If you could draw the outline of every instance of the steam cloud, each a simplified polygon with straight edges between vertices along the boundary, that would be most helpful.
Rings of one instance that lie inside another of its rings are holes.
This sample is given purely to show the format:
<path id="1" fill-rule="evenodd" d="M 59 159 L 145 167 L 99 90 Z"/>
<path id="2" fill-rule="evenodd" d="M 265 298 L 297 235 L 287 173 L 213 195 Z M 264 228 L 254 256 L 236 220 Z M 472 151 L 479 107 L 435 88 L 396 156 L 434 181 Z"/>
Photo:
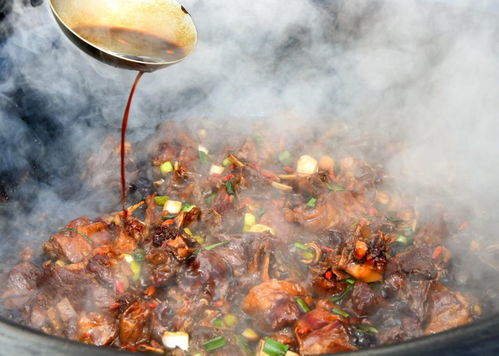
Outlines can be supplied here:
<path id="1" fill-rule="evenodd" d="M 299 124 L 314 125 L 314 116 L 340 117 L 354 128 L 358 127 L 377 135 L 405 140 L 407 144 L 390 163 L 390 176 L 404 176 L 405 189 L 435 188 L 450 194 L 477 214 L 497 207 L 499 172 L 499 119 L 499 45 L 497 41 L 499 8 L 491 1 L 358 0 L 330 1 L 295 0 L 283 2 L 268 0 L 251 1 L 185 0 L 184 4 L 194 18 L 200 36 L 197 51 L 182 63 L 143 78 L 132 108 L 128 137 L 131 143 L 143 139 L 165 120 L 204 117 L 211 120 L 232 117 L 231 125 L 256 117 L 276 117 L 276 126 L 284 130 Z M 28 244 L 36 246 L 58 227 L 75 217 L 118 208 L 117 195 L 109 189 L 107 196 L 80 190 L 76 184 L 88 156 L 95 153 L 108 134 L 118 138 L 121 117 L 134 73 L 106 66 L 83 54 L 62 35 L 50 14 L 47 4 L 33 8 L 15 2 L 12 14 L 4 20 L 12 23 L 13 33 L 0 47 L 0 184 L 11 198 L 0 204 L 0 238 L 12 242 L 4 252 L 6 256 Z M 281 113 L 293 113 L 294 122 L 290 123 Z M 14 256 L 3 260 L 6 264 L 16 260 Z"/>

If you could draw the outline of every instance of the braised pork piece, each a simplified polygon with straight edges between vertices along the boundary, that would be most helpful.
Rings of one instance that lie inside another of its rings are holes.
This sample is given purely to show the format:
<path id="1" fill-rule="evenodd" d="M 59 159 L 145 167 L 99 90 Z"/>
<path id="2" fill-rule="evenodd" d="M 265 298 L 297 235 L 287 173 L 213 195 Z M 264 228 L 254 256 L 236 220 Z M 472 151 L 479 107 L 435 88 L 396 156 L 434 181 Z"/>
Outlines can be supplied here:
<path id="1" fill-rule="evenodd" d="M 436 333 L 468 323 L 478 317 L 480 308 L 475 299 L 446 285 L 453 256 L 444 244 L 460 226 L 446 221 L 438 208 L 421 213 L 414 208 L 409 198 L 386 187 L 381 165 L 366 161 L 352 145 L 340 146 L 334 130 L 304 137 L 301 145 L 258 127 L 245 138 L 220 141 L 220 134 L 206 129 L 191 130 L 169 122 L 157 133 L 150 168 L 144 174 L 154 192 L 129 209 L 129 217 L 116 213 L 93 220 L 86 217 L 76 218 L 42 245 L 46 262 L 35 266 L 31 253 L 23 253 L 23 261 L 10 271 L 2 295 L 2 301 L 17 321 L 46 333 L 90 344 L 135 351 L 148 351 L 169 355 L 271 355 L 315 355 L 362 349 Z"/>

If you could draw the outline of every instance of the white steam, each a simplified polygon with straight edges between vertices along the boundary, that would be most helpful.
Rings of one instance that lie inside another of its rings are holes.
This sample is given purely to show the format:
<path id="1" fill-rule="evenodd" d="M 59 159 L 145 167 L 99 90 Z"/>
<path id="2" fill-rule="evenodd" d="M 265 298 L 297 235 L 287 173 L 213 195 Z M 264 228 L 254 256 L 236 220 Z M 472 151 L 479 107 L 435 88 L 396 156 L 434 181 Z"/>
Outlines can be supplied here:
<path id="1" fill-rule="evenodd" d="M 270 117 L 291 111 L 311 126 L 315 116 L 337 116 L 372 133 L 404 139 L 408 144 L 391 163 L 391 175 L 403 175 L 409 181 L 407 188 L 440 187 L 474 209 L 494 208 L 499 200 L 499 170 L 497 163 L 499 156 L 499 45 L 497 41 L 499 12 L 492 1 L 430 1 L 292 0 L 288 1 L 262 0 L 257 1 L 187 0 L 183 4 L 190 12 L 198 28 L 199 42 L 197 50 L 182 63 L 143 77 L 131 113 L 129 140 L 133 142 L 149 136 L 159 124 L 170 118 L 206 117 L 211 120 L 227 117 L 238 117 L 232 124 L 255 117 Z M 120 120 L 134 73 L 106 66 L 83 54 L 61 34 L 46 5 L 27 9 L 18 3 L 8 21 L 13 21 L 14 33 L 0 51 L 12 64 L 6 78 L 0 84 L 1 94 L 29 106 L 31 100 L 38 104 L 36 126 L 20 114 L 0 112 L 0 148 L 10 155 L 0 160 L 0 172 L 5 172 L 16 163 L 24 170 L 36 150 L 48 150 L 39 161 L 45 173 L 43 186 L 32 180 L 20 184 L 19 190 L 29 190 L 37 218 L 45 213 L 57 225 L 77 216 L 102 210 L 104 199 L 116 200 L 114 192 L 108 191 L 109 197 L 79 194 L 79 190 L 59 189 L 69 177 L 79 176 L 86 158 L 98 150 L 107 135 L 119 136 Z M 0 227 L 6 230 L 34 225 L 33 215 L 16 217 L 0 218 Z M 56 137 L 50 138 L 50 129 L 38 142 L 33 126 L 43 131 L 45 121 L 58 129 Z M 280 125 L 284 131 L 289 125 L 284 119 Z"/>

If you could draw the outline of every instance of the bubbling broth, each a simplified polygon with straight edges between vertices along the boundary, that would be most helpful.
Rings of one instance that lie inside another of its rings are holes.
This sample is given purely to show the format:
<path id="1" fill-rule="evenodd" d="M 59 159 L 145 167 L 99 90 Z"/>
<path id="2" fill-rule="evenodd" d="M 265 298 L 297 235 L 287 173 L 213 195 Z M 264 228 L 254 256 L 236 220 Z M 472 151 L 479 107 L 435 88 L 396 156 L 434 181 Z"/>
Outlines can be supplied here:
<path id="1" fill-rule="evenodd" d="M 77 34 L 83 38 L 99 47 L 103 47 L 117 55 L 132 60 L 150 63 L 173 62 L 180 60 L 187 55 L 184 49 L 162 38 L 143 32 L 125 28 L 98 26 L 80 26 L 73 29 Z"/>

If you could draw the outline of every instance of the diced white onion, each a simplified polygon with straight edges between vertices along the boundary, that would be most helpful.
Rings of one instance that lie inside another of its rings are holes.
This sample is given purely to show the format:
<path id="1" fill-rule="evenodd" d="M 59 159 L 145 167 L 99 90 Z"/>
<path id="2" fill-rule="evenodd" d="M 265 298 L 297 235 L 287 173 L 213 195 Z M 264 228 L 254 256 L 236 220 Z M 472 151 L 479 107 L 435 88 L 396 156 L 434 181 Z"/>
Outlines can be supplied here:
<path id="1" fill-rule="evenodd" d="M 208 149 L 204 146 L 203 145 L 199 145 L 198 147 L 198 151 L 204 152 L 205 154 L 209 154 L 209 153 Z"/>
<path id="2" fill-rule="evenodd" d="M 170 214 L 177 214 L 181 211 L 182 207 L 182 202 L 178 201 L 170 200 L 168 200 L 166 204 L 164 206 L 164 210 L 168 212 Z"/>
<path id="3" fill-rule="evenodd" d="M 224 169 L 224 166 L 212 165 L 210 169 L 210 175 L 221 175 L 223 173 Z"/>
<path id="4" fill-rule="evenodd" d="M 273 187 L 280 190 L 284 192 L 290 192 L 294 189 L 291 186 L 283 184 L 274 181 L 271 183 Z"/>
<path id="5" fill-rule="evenodd" d="M 308 155 L 304 155 L 299 158 L 299 159 L 297 163 L 297 172 L 298 174 L 309 175 L 316 173 L 318 170 L 318 164 L 317 160 L 312 157 Z"/>
<path id="6" fill-rule="evenodd" d="M 173 332 L 165 331 L 162 336 L 162 341 L 164 346 L 169 349 L 174 349 L 178 347 L 179 348 L 185 351 L 188 351 L 189 347 L 189 335 L 185 332 Z"/>

